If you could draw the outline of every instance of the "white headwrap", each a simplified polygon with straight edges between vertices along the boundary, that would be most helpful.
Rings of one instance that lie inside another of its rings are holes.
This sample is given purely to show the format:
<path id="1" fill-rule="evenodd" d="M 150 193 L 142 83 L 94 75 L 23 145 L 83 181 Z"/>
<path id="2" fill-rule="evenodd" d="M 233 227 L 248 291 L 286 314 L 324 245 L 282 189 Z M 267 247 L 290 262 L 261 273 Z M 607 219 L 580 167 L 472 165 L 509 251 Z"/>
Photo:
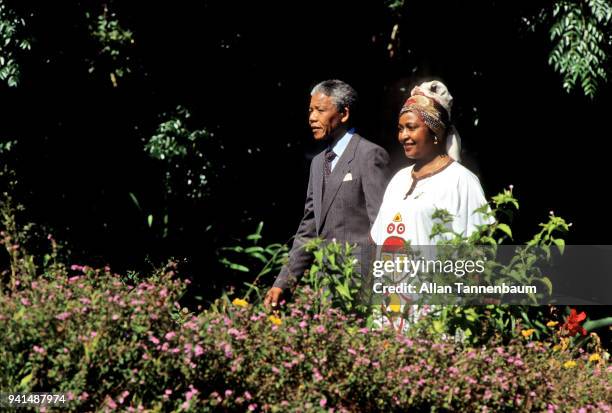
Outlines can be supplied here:
<path id="1" fill-rule="evenodd" d="M 422 95 L 432 99 L 446 110 L 448 117 L 448 125 L 446 129 L 446 151 L 448 155 L 456 161 L 460 163 L 461 145 L 461 139 L 455 127 L 451 122 L 451 111 L 453 100 L 453 98 L 448 91 L 447 87 L 441 82 L 433 79 L 433 81 L 425 82 L 411 90 L 411 96 Z"/>

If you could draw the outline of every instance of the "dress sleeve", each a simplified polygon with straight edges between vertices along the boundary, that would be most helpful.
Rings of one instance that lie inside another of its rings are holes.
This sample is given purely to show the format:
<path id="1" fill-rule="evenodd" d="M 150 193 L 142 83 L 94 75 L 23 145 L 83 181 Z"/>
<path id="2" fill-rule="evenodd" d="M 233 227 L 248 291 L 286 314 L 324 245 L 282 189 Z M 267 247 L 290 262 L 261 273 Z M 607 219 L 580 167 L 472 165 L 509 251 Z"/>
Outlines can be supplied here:
<path id="1" fill-rule="evenodd" d="M 492 224 L 495 220 L 491 217 L 487 217 L 479 212 L 474 211 L 487 203 L 482 187 L 477 177 L 471 173 L 467 173 L 458 180 L 458 210 L 452 225 L 455 232 L 463 234 L 465 236 L 469 236 L 478 229 L 478 225 Z"/>
<path id="2" fill-rule="evenodd" d="M 392 202 L 395 184 L 397 182 L 397 178 L 401 171 L 400 171 L 390 180 L 386 188 L 384 193 L 382 202 L 370 231 L 370 239 L 375 243 L 382 244 L 384 235 L 385 222 L 385 212 L 388 208 L 388 204 Z"/>

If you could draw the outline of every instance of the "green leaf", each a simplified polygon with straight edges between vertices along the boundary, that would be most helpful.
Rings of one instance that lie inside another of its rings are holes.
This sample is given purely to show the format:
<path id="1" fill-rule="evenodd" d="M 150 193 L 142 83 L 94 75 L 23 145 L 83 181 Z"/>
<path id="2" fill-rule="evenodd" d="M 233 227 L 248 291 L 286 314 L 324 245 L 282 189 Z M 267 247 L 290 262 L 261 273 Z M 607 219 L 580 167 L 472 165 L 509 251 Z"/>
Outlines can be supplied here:
<path id="1" fill-rule="evenodd" d="M 133 202 L 139 210 L 142 210 L 141 206 L 140 206 L 138 201 L 135 195 L 131 192 L 129 192 L 129 195 Z"/>
<path id="2" fill-rule="evenodd" d="M 554 239 L 553 241 L 556 246 L 558 247 L 560 254 L 562 254 L 564 253 L 565 245 L 565 241 L 562 239 Z"/>
<path id="3" fill-rule="evenodd" d="M 602 319 L 594 320 L 590 320 L 584 323 L 583 327 L 589 332 L 596 329 L 612 325 L 612 317 L 607 317 Z"/>
<path id="4" fill-rule="evenodd" d="M 248 272 L 250 271 L 249 268 L 243 265 L 238 264 L 234 263 L 230 263 L 229 266 L 231 269 L 242 272 Z"/>
<path id="5" fill-rule="evenodd" d="M 553 286 L 551 280 L 547 277 L 544 277 L 537 279 L 541 282 L 547 287 L 547 291 L 548 295 L 552 294 L 553 288 Z"/>
<path id="6" fill-rule="evenodd" d="M 20 382 L 20 387 L 24 388 L 31 382 L 33 378 L 33 374 L 31 373 L 30 373 L 29 374 L 23 377 Z"/>
<path id="7" fill-rule="evenodd" d="M 507 224 L 501 223 L 499 223 L 497 227 L 498 230 L 500 230 L 506 234 L 511 238 L 512 238 L 512 233 L 510 228 Z"/>

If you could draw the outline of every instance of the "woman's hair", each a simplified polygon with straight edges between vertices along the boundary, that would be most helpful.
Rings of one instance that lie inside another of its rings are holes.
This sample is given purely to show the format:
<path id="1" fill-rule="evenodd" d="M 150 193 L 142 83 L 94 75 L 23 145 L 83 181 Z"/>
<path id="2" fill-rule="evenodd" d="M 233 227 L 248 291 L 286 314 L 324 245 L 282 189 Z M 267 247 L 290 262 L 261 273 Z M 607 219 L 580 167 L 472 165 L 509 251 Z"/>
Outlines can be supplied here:
<path id="1" fill-rule="evenodd" d="M 336 106 L 339 111 L 349 108 L 349 110 L 353 110 L 358 99 L 357 92 L 349 85 L 341 80 L 334 79 L 321 82 L 314 87 L 311 92 L 311 97 L 318 93 L 322 93 L 330 98 Z"/>

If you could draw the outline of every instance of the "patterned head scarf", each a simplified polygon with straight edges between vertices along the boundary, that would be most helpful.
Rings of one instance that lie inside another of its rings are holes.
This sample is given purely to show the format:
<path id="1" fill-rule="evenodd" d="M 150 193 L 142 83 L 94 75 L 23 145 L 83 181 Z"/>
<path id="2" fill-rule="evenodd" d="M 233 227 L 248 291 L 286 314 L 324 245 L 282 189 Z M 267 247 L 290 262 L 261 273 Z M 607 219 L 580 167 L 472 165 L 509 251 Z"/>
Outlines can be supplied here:
<path id="1" fill-rule="evenodd" d="M 460 138 L 455 128 L 451 123 L 451 110 L 453 98 L 444 84 L 434 80 L 435 81 L 426 82 L 412 89 L 411 95 L 404 104 L 400 112 L 400 116 L 405 113 L 410 111 L 417 114 L 421 119 L 434 133 L 438 138 L 442 139 L 446 136 L 446 151 L 455 161 L 460 161 Z"/>

